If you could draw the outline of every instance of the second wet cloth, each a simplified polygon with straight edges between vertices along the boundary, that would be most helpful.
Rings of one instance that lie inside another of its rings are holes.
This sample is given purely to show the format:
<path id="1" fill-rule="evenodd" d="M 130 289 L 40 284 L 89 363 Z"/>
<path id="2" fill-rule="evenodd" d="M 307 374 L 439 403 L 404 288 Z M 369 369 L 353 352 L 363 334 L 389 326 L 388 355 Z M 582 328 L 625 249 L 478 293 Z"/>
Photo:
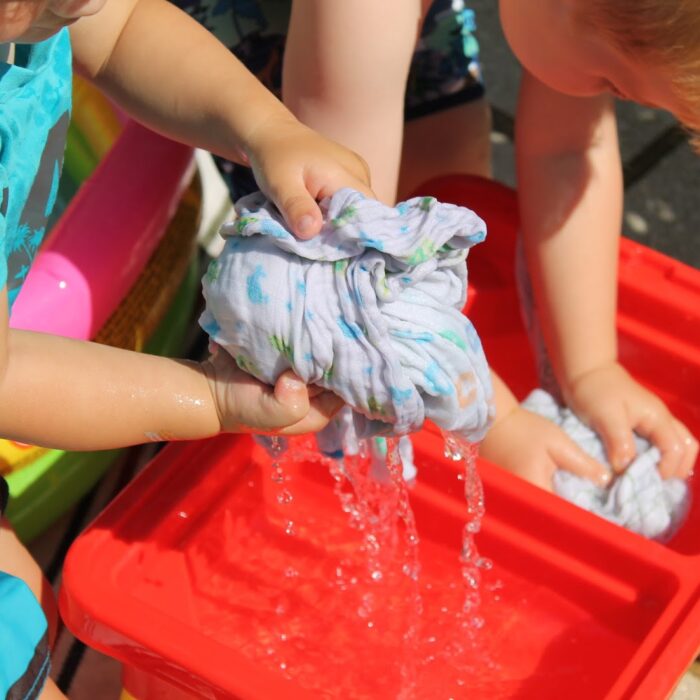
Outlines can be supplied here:
<path id="1" fill-rule="evenodd" d="M 556 493 L 583 508 L 646 537 L 667 540 L 683 522 L 689 506 L 690 492 L 684 480 L 674 478 L 664 480 L 657 469 L 661 456 L 658 449 L 642 438 L 635 436 L 636 457 L 626 470 L 615 479 L 609 487 L 601 487 L 587 479 L 563 470 L 555 471 L 553 484 Z M 523 407 L 548 419 L 560 426 L 586 453 L 607 467 L 613 475 L 602 440 L 569 409 L 561 407 L 550 394 L 537 388 L 522 402 Z"/>
<path id="2" fill-rule="evenodd" d="M 475 442 L 482 438 L 489 424 L 491 391 L 488 368 L 477 333 L 469 320 L 461 313 L 467 296 L 467 250 L 485 238 L 485 223 L 469 209 L 420 197 L 389 207 L 346 188 L 320 204 L 325 221 L 320 235 L 308 241 L 297 240 L 287 229 L 279 211 L 260 192 L 241 199 L 237 205 L 238 219 L 221 229 L 227 241 L 220 257 L 212 262 L 203 281 L 206 308 L 199 322 L 212 339 L 230 353 L 242 369 L 270 385 L 285 369 L 291 369 L 306 382 L 335 391 L 354 410 L 355 428 L 359 438 L 380 434 L 404 435 L 420 428 L 426 418 Z"/>

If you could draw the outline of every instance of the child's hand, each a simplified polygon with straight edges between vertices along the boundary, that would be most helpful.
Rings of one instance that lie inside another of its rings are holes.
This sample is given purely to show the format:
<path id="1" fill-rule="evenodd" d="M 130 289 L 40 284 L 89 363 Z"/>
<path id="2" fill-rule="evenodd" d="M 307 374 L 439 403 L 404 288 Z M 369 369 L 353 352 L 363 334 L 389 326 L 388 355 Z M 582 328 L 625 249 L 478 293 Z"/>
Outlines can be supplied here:
<path id="1" fill-rule="evenodd" d="M 517 405 L 511 411 L 495 422 L 480 445 L 479 451 L 481 456 L 515 474 L 548 491 L 553 491 L 553 475 L 557 469 L 563 469 L 587 478 L 600 485 L 607 485 L 610 480 L 609 472 L 599 463 L 587 455 L 554 423 Z"/>
<path id="2" fill-rule="evenodd" d="M 322 223 L 322 216 L 316 201 L 333 194 L 342 187 L 350 187 L 373 197 L 367 165 L 360 156 L 304 126 L 296 119 L 276 116 L 261 124 L 248 139 L 248 159 L 260 187 L 275 203 L 282 213 L 291 229 L 297 237 L 304 239 L 311 238 L 319 233 Z"/>
<path id="3" fill-rule="evenodd" d="M 609 460 L 614 470 L 619 472 L 625 469 L 635 456 L 633 431 L 656 445 L 662 456 L 659 468 L 661 475 L 665 478 L 673 477 L 686 478 L 691 474 L 698 455 L 698 442 L 684 425 L 673 416 L 662 401 L 635 381 L 620 364 L 615 362 L 595 369 L 584 374 L 574 381 L 565 393 L 565 398 L 570 408 L 600 436 L 604 443 Z"/>
<path id="4" fill-rule="evenodd" d="M 225 352 L 214 346 L 212 356 L 202 365 L 216 405 L 222 432 L 237 432 L 277 433 L 285 436 L 321 431 L 342 405 L 342 400 L 331 392 L 307 386 L 290 371 L 280 374 L 274 387 L 262 383 L 238 368 L 234 360 Z"/>

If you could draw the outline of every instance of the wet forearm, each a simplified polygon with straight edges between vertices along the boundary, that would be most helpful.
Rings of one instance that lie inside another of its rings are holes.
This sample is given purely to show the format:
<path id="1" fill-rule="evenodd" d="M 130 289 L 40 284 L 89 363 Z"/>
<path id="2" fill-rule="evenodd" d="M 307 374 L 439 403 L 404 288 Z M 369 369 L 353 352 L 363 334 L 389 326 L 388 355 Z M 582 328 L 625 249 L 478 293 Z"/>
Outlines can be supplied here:
<path id="1" fill-rule="evenodd" d="M 180 439 L 206 437 L 219 432 L 219 419 L 205 375 L 197 364 L 136 353 L 101 345 L 43 334 L 14 330 L 8 332 L 5 370 L 0 381 L 0 435 L 18 441 L 61 449 L 84 450 L 106 449 L 161 439 Z"/>

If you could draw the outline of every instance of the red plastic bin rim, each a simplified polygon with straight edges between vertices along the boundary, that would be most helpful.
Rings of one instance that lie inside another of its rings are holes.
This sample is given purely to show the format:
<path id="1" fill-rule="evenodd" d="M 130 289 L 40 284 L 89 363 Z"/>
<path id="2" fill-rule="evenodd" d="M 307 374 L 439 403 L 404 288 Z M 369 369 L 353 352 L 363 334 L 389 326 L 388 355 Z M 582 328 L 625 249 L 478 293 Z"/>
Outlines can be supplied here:
<path id="1" fill-rule="evenodd" d="M 139 550 L 120 538 L 121 528 L 128 526 L 150 496 L 167 488 L 169 473 L 197 458 L 201 463 L 234 453 L 249 453 L 252 446 L 247 436 L 222 436 L 203 443 L 180 443 L 167 446 L 154 461 L 95 521 L 73 546 L 66 561 L 60 602 L 63 619 L 74 634 L 90 645 L 132 666 L 164 675 L 170 681 L 194 687 L 204 679 L 215 683 L 211 673 L 217 658 L 226 668 L 248 668 L 250 661 L 229 649 L 222 657 L 220 645 L 193 630 L 184 630 L 173 618 L 134 599 L 119 584 L 118 575 L 105 576 L 100 572 L 121 569 Z M 651 566 L 664 568 L 678 578 L 678 588 L 649 634 L 623 669 L 615 686 L 626 691 L 607 694 L 607 698 L 625 698 L 631 687 L 647 684 L 668 687 L 681 675 L 700 645 L 700 565 L 689 567 L 687 559 L 652 542 L 640 553 L 640 538 L 521 482 L 498 468 L 483 462 L 480 467 L 486 488 L 501 490 L 511 497 L 526 502 L 534 490 L 540 498 L 537 503 L 539 517 L 551 518 L 552 526 L 580 530 L 592 541 L 611 543 L 622 554 L 642 560 Z M 245 676 L 239 689 L 248 696 L 271 697 L 283 687 L 261 673 L 253 679 Z M 200 669 L 189 651 L 197 647 L 198 657 L 208 660 Z M 168 660 L 165 667 L 151 667 L 152 660 L 158 657 Z M 223 673 L 220 687 L 230 687 L 231 678 Z M 429 442 L 438 436 L 425 435 Z M 109 607 L 100 603 L 109 600 Z"/>

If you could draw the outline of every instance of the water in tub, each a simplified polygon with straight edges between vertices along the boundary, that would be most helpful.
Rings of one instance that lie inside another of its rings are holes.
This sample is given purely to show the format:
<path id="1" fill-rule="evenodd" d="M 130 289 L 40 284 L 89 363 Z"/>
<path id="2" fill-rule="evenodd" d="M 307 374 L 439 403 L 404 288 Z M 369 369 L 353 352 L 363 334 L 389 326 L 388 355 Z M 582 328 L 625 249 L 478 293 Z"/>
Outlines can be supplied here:
<path id="1" fill-rule="evenodd" d="M 445 435 L 446 457 L 463 463 L 461 474 L 467 506 L 463 514 L 461 555 L 438 541 L 420 541 L 409 497 L 410 485 L 404 482 L 397 441 L 388 440 L 386 465 L 390 479 L 376 479 L 368 444 L 363 442 L 358 454 L 335 460 L 321 456 L 309 440 L 295 440 L 286 451 L 274 440 L 272 459 L 261 450 L 259 463 L 248 470 L 246 485 L 224 511 L 222 549 L 199 547 L 186 551 L 193 583 L 199 590 L 199 623 L 213 634 L 226 634 L 252 660 L 284 674 L 301 686 L 318 692 L 322 697 L 355 698 L 446 698 L 463 696 L 464 689 L 503 679 L 491 650 L 504 631 L 505 611 L 499 602 L 502 581 L 492 573 L 481 579 L 492 563 L 478 554 L 475 541 L 484 512 L 483 493 L 475 462 L 475 448 Z M 460 525 L 455 521 L 453 536 L 460 537 Z M 490 607 L 487 623 L 482 607 Z"/>
<path id="2" fill-rule="evenodd" d="M 450 456 L 461 455 L 462 470 L 450 468 L 451 459 L 432 452 L 439 439 L 434 435 L 417 450 L 418 484 L 413 488 L 398 477 L 397 455 L 389 458 L 390 479 L 374 479 L 371 451 L 365 448 L 339 462 L 322 457 L 310 439 L 291 439 L 289 449 L 271 458 L 262 447 L 256 449 L 247 468 L 232 462 L 231 484 L 221 492 L 217 505 L 200 515 L 196 536 L 180 543 L 173 555 L 187 566 L 187 585 L 197 593 L 184 598 L 180 615 L 198 630 L 248 659 L 251 667 L 289 681 L 289 689 L 306 688 L 312 697 L 348 699 L 373 698 L 498 700 L 550 696 L 553 672 L 558 686 L 590 689 L 589 697 L 601 697 L 618 675 L 620 654 L 633 655 L 639 640 L 607 613 L 625 611 L 621 604 L 583 585 L 543 559 L 524 554 L 516 538 L 528 538 L 527 530 L 515 530 L 497 516 L 483 534 L 476 534 L 483 508 L 470 451 L 448 444 Z M 146 571 L 136 595 L 156 606 L 161 596 L 161 570 Z M 657 611 L 634 607 L 635 624 L 649 625 Z M 474 535 L 482 548 L 500 555 L 493 569 L 475 550 Z M 582 668 L 580 655 L 599 649 L 590 670 Z M 401 510 L 410 492 L 412 510 Z M 468 509 L 461 494 L 466 490 L 472 503 Z"/>

